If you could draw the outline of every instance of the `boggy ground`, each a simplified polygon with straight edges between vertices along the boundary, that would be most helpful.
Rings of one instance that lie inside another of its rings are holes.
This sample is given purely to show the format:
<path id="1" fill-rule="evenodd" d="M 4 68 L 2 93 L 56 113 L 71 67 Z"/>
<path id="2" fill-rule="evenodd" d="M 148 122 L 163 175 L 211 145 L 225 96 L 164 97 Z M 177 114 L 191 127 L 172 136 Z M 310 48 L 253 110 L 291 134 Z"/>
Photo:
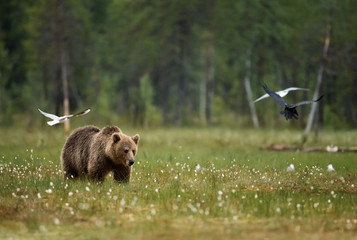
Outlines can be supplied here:
<path id="1" fill-rule="evenodd" d="M 357 232 L 357 153 L 314 153 L 261 151 L 260 147 L 276 143 L 293 145 L 299 143 L 301 135 L 299 131 L 279 130 L 241 130 L 224 128 L 184 129 L 159 129 L 124 131 L 129 133 L 140 132 L 141 140 L 130 184 L 118 185 L 109 175 L 102 185 L 92 184 L 85 179 L 78 181 L 63 181 L 59 157 L 65 138 L 60 128 L 27 133 L 18 129 L 0 129 L 0 152 L 0 239 L 69 239 L 118 239 L 118 237 L 130 239 L 236 239 L 240 237 L 255 239 L 269 238 L 280 239 L 356 239 Z M 357 142 L 357 131 L 321 132 L 318 142 L 309 141 L 308 146 L 321 146 L 334 145 L 350 147 Z M 285 168 L 292 163 L 296 166 L 294 172 L 287 172 Z M 336 172 L 327 172 L 327 166 L 331 162 Z"/>

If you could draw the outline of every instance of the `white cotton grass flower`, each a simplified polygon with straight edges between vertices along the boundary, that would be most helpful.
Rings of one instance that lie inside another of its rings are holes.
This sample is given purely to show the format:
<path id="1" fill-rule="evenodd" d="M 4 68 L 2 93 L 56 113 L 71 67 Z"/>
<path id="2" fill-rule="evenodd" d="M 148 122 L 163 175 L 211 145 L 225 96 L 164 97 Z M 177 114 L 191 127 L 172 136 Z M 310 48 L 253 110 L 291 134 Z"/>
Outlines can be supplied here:
<path id="1" fill-rule="evenodd" d="M 156 211 L 153 207 L 151 210 L 151 214 L 154 215 L 156 215 Z"/>
<path id="2" fill-rule="evenodd" d="M 197 172 L 198 171 L 202 168 L 201 167 L 200 164 L 197 164 L 195 168 Z"/>
<path id="3" fill-rule="evenodd" d="M 47 232 L 48 231 L 46 227 L 44 225 L 40 225 L 39 228 L 40 231 L 43 232 Z"/>
<path id="4" fill-rule="evenodd" d="M 290 164 L 287 168 L 286 170 L 287 172 L 291 172 L 295 171 L 295 169 L 294 164 Z"/>
<path id="5" fill-rule="evenodd" d="M 89 204 L 85 203 L 79 203 L 79 208 L 83 210 L 88 210 L 90 208 Z"/>
<path id="6" fill-rule="evenodd" d="M 57 225 L 61 224 L 60 223 L 60 220 L 57 218 L 54 219 L 54 224 Z"/>
<path id="7" fill-rule="evenodd" d="M 334 172 L 335 170 L 331 163 L 330 163 L 327 168 L 327 171 L 330 172 Z"/>
<path id="8" fill-rule="evenodd" d="M 52 189 L 48 189 L 44 191 L 48 194 L 51 194 L 52 193 Z"/>

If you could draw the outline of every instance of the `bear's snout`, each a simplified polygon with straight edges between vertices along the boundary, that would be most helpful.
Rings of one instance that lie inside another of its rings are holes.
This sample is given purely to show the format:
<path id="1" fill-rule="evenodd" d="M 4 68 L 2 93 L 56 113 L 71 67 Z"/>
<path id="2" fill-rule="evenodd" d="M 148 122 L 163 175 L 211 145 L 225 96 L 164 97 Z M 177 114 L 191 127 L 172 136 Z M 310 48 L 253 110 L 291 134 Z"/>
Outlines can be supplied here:
<path id="1" fill-rule="evenodd" d="M 134 164 L 134 160 L 129 160 L 129 166 L 132 166 Z"/>

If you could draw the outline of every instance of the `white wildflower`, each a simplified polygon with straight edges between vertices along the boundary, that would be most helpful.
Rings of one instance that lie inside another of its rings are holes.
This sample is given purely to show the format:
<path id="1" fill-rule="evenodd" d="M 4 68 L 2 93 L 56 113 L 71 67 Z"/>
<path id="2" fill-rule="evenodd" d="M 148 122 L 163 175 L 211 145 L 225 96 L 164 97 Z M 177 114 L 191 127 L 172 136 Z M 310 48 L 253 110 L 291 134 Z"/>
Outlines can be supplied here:
<path id="1" fill-rule="evenodd" d="M 287 167 L 286 171 L 287 169 L 287 172 L 291 172 L 295 171 L 295 168 L 293 164 L 291 164 Z"/>
<path id="2" fill-rule="evenodd" d="M 90 208 L 89 204 L 85 203 L 79 203 L 79 208 L 83 210 L 88 210 Z"/>
<path id="3" fill-rule="evenodd" d="M 54 224 L 57 225 L 61 224 L 60 223 L 60 220 L 57 218 L 54 219 Z"/>

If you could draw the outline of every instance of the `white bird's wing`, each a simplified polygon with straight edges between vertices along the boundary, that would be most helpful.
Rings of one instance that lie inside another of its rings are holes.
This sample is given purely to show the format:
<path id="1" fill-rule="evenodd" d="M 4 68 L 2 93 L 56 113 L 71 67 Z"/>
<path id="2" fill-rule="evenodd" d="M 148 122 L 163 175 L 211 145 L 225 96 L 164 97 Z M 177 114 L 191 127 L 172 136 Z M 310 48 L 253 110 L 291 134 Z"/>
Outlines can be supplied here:
<path id="1" fill-rule="evenodd" d="M 63 116 L 60 116 L 60 117 L 53 114 L 48 113 L 44 112 L 38 108 L 39 111 L 45 116 L 52 119 L 52 121 L 48 121 L 47 124 L 51 126 L 64 122 L 70 118 L 73 117 L 84 115 L 91 111 L 89 110 L 91 109 L 87 109 L 81 112 L 74 114 L 67 115 Z"/>
<path id="2" fill-rule="evenodd" d="M 299 90 L 309 91 L 309 89 L 305 88 L 293 87 L 289 87 L 291 88 L 288 88 L 284 90 L 281 91 L 287 91 L 287 92 Z"/>
<path id="3" fill-rule="evenodd" d="M 303 88 L 293 87 L 291 87 L 277 92 L 276 93 L 282 97 L 285 97 L 290 91 L 294 91 L 299 90 L 309 91 L 309 89 Z"/>
<path id="4" fill-rule="evenodd" d="M 264 95 L 255 100 L 254 103 L 255 103 L 261 100 L 269 97 L 269 95 L 267 94 Z"/>
<path id="5" fill-rule="evenodd" d="M 276 94 L 277 94 L 281 97 L 285 97 L 290 91 L 294 91 L 299 90 L 309 91 L 309 89 L 303 88 L 293 87 L 292 87 L 276 92 Z M 269 97 L 269 95 L 267 94 L 264 95 L 254 101 L 254 103 L 255 103 L 261 100 Z"/>
<path id="6" fill-rule="evenodd" d="M 47 124 L 51 126 L 61 123 L 62 123 L 68 120 L 69 118 L 65 116 L 62 116 L 64 117 L 60 117 L 62 118 L 58 120 L 48 121 Z M 71 116 L 73 115 L 68 115 Z"/>
<path id="7" fill-rule="evenodd" d="M 38 109 L 42 115 L 43 114 L 45 116 L 54 120 L 58 120 L 62 118 L 57 116 L 56 115 L 44 112 L 38 108 Z"/>
<path id="8" fill-rule="evenodd" d="M 58 120 L 54 120 L 52 121 L 48 121 L 47 124 L 51 126 L 55 125 L 61 122 Z"/>

